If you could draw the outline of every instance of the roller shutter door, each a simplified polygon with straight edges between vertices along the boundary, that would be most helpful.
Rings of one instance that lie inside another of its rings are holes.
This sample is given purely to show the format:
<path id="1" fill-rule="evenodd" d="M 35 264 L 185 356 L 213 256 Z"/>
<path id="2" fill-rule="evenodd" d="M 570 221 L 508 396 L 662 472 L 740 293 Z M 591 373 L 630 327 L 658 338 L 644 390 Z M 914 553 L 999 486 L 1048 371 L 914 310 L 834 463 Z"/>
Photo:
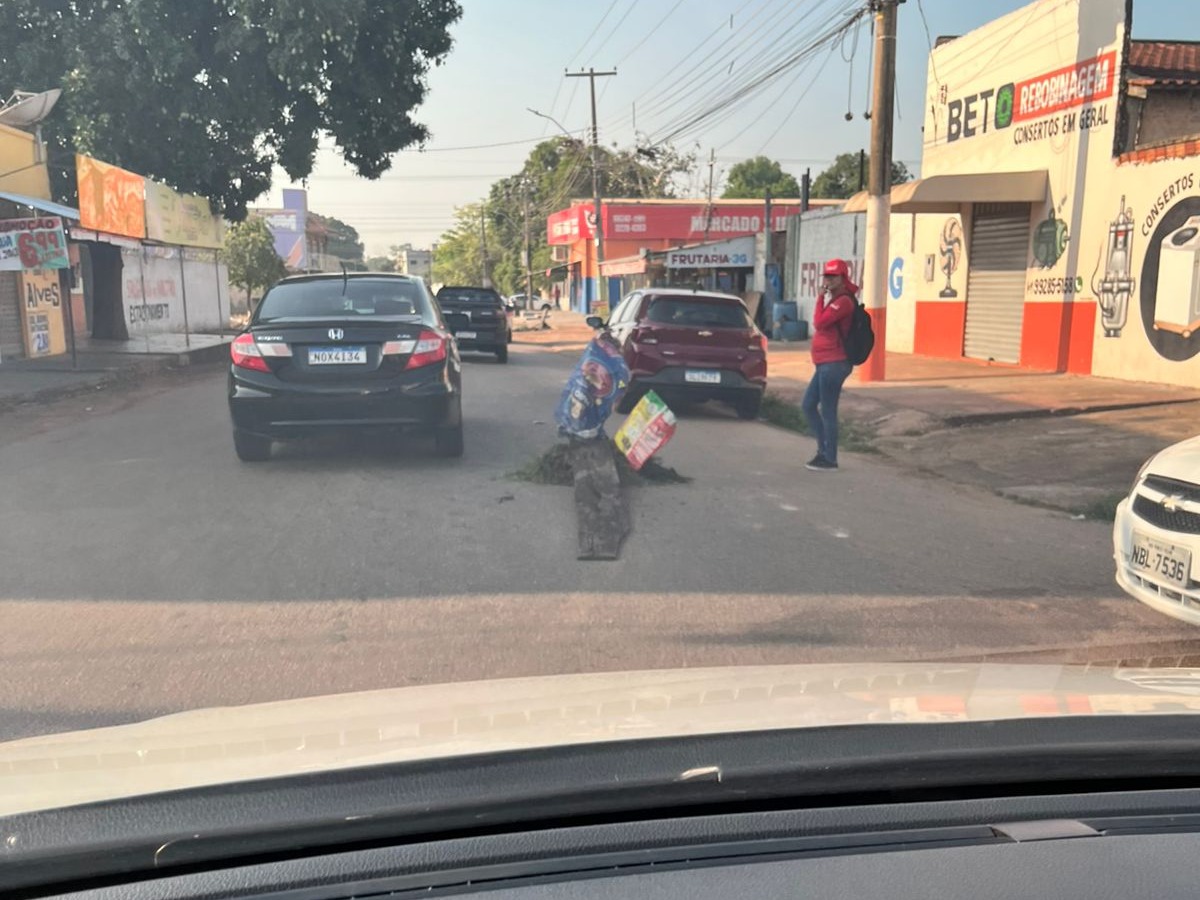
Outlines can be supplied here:
<path id="1" fill-rule="evenodd" d="M 974 209 L 971 243 L 969 249 L 964 355 L 971 358 L 1010 363 L 1019 363 L 1030 228 L 1030 208 L 1028 204 L 977 204 Z"/>

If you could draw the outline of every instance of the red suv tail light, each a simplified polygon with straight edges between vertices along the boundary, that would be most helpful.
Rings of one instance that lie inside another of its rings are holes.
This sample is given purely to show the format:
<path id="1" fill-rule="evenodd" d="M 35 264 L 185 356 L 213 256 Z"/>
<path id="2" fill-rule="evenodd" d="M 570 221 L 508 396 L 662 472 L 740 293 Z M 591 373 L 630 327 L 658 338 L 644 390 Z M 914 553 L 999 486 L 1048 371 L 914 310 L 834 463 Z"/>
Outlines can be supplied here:
<path id="1" fill-rule="evenodd" d="M 631 336 L 631 341 L 636 344 L 655 345 L 659 343 L 658 338 L 654 336 L 654 332 L 652 328 L 642 326 L 635 329 Z"/>
<path id="2" fill-rule="evenodd" d="M 421 332 L 411 355 L 405 367 L 407 369 L 413 369 L 441 362 L 447 358 L 447 347 L 448 339 L 431 330 L 426 329 Z"/>
<path id="3" fill-rule="evenodd" d="M 747 348 L 748 350 L 761 352 L 765 354 L 767 352 L 768 344 L 766 336 L 760 332 L 753 335 L 750 343 Z"/>
<path id="4" fill-rule="evenodd" d="M 232 362 L 234 366 L 256 371 L 269 372 L 269 367 L 252 335 L 247 333 L 238 336 L 232 343 L 230 349 Z"/>

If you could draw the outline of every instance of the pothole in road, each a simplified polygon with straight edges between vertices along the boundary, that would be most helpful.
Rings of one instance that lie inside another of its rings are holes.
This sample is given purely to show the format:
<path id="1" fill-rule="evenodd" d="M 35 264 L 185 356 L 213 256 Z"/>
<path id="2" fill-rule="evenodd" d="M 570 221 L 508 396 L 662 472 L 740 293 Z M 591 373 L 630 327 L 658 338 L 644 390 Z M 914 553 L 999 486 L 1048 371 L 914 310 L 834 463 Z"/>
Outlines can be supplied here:
<path id="1" fill-rule="evenodd" d="M 573 486 L 575 482 L 568 444 L 559 443 L 514 472 L 510 473 L 511 479 L 535 484 L 565 486 Z M 665 484 L 683 484 L 691 482 L 691 478 L 680 474 L 674 469 L 653 458 L 646 462 L 640 471 L 634 470 L 627 460 L 614 446 L 612 450 L 621 484 L 630 487 Z"/>

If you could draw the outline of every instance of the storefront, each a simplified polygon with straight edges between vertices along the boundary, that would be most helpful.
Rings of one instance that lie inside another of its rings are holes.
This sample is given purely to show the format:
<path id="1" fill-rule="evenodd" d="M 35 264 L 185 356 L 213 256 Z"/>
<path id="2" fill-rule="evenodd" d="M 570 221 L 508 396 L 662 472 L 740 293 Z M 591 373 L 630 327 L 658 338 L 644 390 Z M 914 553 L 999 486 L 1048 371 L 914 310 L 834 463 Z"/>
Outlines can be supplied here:
<path id="1" fill-rule="evenodd" d="M 567 264 L 571 266 L 572 309 L 589 312 L 600 299 L 613 304 L 622 296 L 622 286 L 641 276 L 654 278 L 653 262 L 639 263 L 643 253 L 657 253 L 751 236 L 766 232 L 767 206 L 760 200 L 669 200 L 616 199 L 605 202 L 602 208 L 605 268 L 598 267 L 592 202 L 579 201 L 547 218 L 547 240 L 552 247 L 566 247 Z M 800 200 L 775 200 L 770 207 L 770 232 L 783 232 L 788 217 L 800 212 Z M 758 290 L 760 286 L 748 284 L 741 271 L 725 280 L 741 284 L 743 290 Z M 604 274 L 608 296 L 600 298 L 599 275 Z M 664 278 L 668 267 L 662 265 Z"/>
<path id="2" fill-rule="evenodd" d="M 71 238 L 79 247 L 81 277 L 91 337 L 102 340 L 129 340 L 170 333 L 219 333 L 229 327 L 230 300 L 227 269 L 218 256 L 222 226 L 204 198 L 179 193 L 165 185 L 88 157 L 77 157 L 77 173 L 80 189 L 81 225 L 71 230 Z"/>
<path id="3" fill-rule="evenodd" d="M 66 322 L 71 312 L 65 308 L 70 291 L 69 254 L 65 226 L 79 216 L 76 210 L 45 200 L 0 190 L 0 361 L 58 355 L 67 351 Z"/>
<path id="4" fill-rule="evenodd" d="M 1197 45 L 1131 40 L 1125 0 L 1043 0 L 942 45 L 931 53 L 921 180 L 893 188 L 887 311 L 887 349 L 1031 368 L 1200 387 L 1200 55 Z M 860 196 L 846 204 L 847 213 L 866 208 Z"/>

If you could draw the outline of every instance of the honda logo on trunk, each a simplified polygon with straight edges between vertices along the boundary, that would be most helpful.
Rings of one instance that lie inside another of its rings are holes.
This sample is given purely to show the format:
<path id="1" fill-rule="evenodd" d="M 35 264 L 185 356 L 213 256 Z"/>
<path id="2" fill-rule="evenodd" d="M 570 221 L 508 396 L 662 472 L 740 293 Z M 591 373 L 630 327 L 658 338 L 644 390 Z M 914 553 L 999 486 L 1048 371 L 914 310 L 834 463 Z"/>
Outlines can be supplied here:
<path id="1" fill-rule="evenodd" d="M 344 336 L 344 330 L 339 328 L 331 328 L 328 332 L 328 337 L 332 340 L 341 340 Z"/>

